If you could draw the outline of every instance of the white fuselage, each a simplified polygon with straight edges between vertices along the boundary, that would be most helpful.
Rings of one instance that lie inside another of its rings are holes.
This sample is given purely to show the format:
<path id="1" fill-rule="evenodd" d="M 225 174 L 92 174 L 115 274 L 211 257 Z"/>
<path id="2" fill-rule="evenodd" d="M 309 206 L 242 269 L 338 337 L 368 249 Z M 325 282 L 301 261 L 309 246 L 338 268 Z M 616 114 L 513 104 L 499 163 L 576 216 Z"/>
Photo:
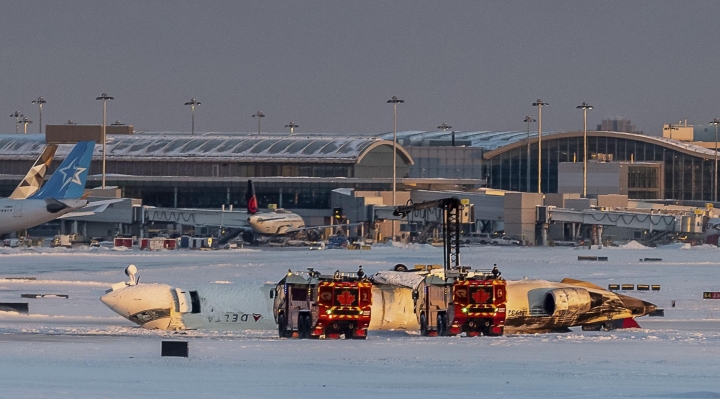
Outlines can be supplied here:
<path id="1" fill-rule="evenodd" d="M 301 216 L 288 211 L 279 209 L 273 212 L 261 213 L 255 214 L 248 217 L 248 222 L 255 233 L 266 235 L 280 235 L 295 231 L 305 227 L 305 223 Z"/>
<path id="2" fill-rule="evenodd" d="M 271 330 L 276 328 L 272 310 L 272 300 L 269 296 L 275 286 L 256 286 L 237 284 L 224 284 L 209 283 L 195 285 L 190 289 L 174 288 L 166 284 L 142 284 L 125 286 L 107 293 L 100 300 L 117 313 L 145 328 L 169 330 L 200 329 L 214 329 Z"/>
<path id="3" fill-rule="evenodd" d="M 68 199 L 58 200 L 56 202 L 66 207 L 55 212 L 48 211 L 48 202 L 43 199 L 0 199 L 0 235 L 14 232 L 51 221 L 63 215 L 86 205 L 88 201 L 80 199 Z"/>
<path id="4" fill-rule="evenodd" d="M 239 329 L 272 330 L 276 327 L 272 311 L 274 285 L 230 284 L 204 284 L 192 290 L 174 288 L 165 284 L 140 284 L 116 289 L 103 296 L 101 300 L 115 312 L 146 328 L 163 329 Z M 542 280 L 507 281 L 506 332 L 532 332 L 549 331 L 610 320 L 641 316 L 655 309 L 652 304 L 604 290 Z M 375 284 L 373 288 L 371 330 L 418 330 L 419 326 L 413 296 L 413 287 Z M 552 290 L 593 292 L 603 298 L 603 303 L 580 311 L 558 311 L 554 314 L 547 314 L 544 305 L 545 298 Z M 197 313 L 193 313 L 193 296 L 198 304 Z"/>

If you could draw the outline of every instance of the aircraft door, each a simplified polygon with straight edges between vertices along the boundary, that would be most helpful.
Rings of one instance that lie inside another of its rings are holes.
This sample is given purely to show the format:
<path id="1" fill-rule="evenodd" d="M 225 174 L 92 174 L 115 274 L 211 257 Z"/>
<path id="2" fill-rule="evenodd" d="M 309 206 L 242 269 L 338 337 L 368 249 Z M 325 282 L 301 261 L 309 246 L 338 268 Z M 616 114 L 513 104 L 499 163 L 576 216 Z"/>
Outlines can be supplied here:
<path id="1" fill-rule="evenodd" d="M 22 215 L 22 202 L 19 203 L 14 205 L 14 212 L 13 217 L 21 217 Z"/>

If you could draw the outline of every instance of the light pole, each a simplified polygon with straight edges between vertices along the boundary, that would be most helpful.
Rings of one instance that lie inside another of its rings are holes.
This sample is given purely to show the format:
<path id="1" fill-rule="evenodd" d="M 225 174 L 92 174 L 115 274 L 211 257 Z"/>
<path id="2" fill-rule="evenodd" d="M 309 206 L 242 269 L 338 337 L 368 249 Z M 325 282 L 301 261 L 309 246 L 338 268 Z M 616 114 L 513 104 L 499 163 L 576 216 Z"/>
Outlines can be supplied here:
<path id="1" fill-rule="evenodd" d="M 42 110 L 43 106 L 46 102 L 45 98 L 41 96 L 36 100 L 34 100 L 30 103 L 35 104 L 37 104 L 39 108 L 39 133 L 43 134 L 42 133 Z"/>
<path id="2" fill-rule="evenodd" d="M 587 110 L 594 108 L 585 102 L 581 103 L 583 104 L 576 106 L 576 109 L 582 109 L 584 117 L 583 116 L 584 124 L 584 144 L 583 167 L 583 198 L 587 198 L 587 161 L 588 157 L 587 150 Z"/>
<path id="3" fill-rule="evenodd" d="M 720 124 L 720 119 L 715 118 L 709 123 L 715 125 L 715 143 L 714 166 L 714 175 L 713 196 L 713 202 L 717 202 L 718 180 L 718 124 Z"/>
<path id="4" fill-rule="evenodd" d="M 16 134 L 19 133 L 19 118 L 21 118 L 25 116 L 18 111 L 16 111 L 10 115 L 10 117 L 14 117 L 15 119 Z"/>
<path id="5" fill-rule="evenodd" d="M 102 189 L 105 189 L 106 181 L 106 104 L 108 100 L 114 100 L 114 97 L 109 96 L 107 93 L 101 93 L 103 94 L 95 99 L 103 101 L 103 114 L 102 137 L 102 185 Z"/>
<path id="6" fill-rule="evenodd" d="M 256 113 L 252 115 L 252 117 L 256 117 L 258 122 L 258 135 L 262 134 L 261 133 L 261 118 L 264 118 L 265 116 L 263 112 L 261 111 L 257 111 Z"/>
<path id="7" fill-rule="evenodd" d="M 24 118 L 19 122 L 23 124 L 24 128 L 24 134 L 27 134 L 27 125 L 33 123 L 32 121 L 27 118 Z"/>
<path id="8" fill-rule="evenodd" d="M 290 128 L 290 135 L 294 134 L 294 128 L 298 127 L 300 126 L 291 121 L 289 124 L 285 125 L 286 128 Z"/>
<path id="9" fill-rule="evenodd" d="M 530 124 L 537 121 L 530 116 L 526 116 L 523 122 L 527 122 L 527 156 L 526 154 L 527 159 L 526 172 L 526 192 L 530 192 L 530 155 L 531 151 L 530 142 Z"/>
<path id="10" fill-rule="evenodd" d="M 189 101 L 184 103 L 184 105 L 188 105 L 191 106 L 191 126 L 192 124 L 191 131 L 191 135 L 194 135 L 194 119 L 195 107 L 202 104 L 198 101 L 194 98 L 193 98 Z"/>
<path id="11" fill-rule="evenodd" d="M 542 107 L 550 105 L 548 103 L 544 102 L 540 99 L 539 99 L 531 105 L 538 107 L 538 193 L 542 193 L 542 130 Z"/>
<path id="12" fill-rule="evenodd" d="M 394 117 L 393 132 L 393 169 L 392 192 L 392 198 L 393 206 L 397 205 L 396 204 L 396 162 L 397 140 L 397 104 L 401 104 L 404 103 L 404 100 L 398 99 L 397 96 L 394 96 L 385 103 L 393 104 L 393 113 Z M 394 241 L 395 235 L 395 223 L 393 220 L 392 225 L 391 233 L 392 235 L 391 240 Z"/>

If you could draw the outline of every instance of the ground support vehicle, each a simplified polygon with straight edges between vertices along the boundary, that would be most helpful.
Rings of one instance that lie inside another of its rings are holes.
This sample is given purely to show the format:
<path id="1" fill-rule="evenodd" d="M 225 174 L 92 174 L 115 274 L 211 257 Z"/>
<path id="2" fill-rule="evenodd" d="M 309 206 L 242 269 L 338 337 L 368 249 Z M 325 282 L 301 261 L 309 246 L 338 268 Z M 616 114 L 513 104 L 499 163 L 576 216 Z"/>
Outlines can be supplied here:
<path id="1" fill-rule="evenodd" d="M 451 303 L 452 295 L 451 288 L 453 284 L 441 275 L 428 274 L 418 288 L 414 295 L 416 298 L 416 309 L 418 313 L 421 335 L 426 336 L 442 336 L 446 335 L 450 320 L 448 312 Z"/>
<path id="2" fill-rule="evenodd" d="M 311 270 L 307 273 L 290 273 L 277 284 L 274 306 L 274 313 L 280 337 L 315 338 L 328 338 L 335 339 L 342 338 L 365 339 L 370 321 L 372 300 L 372 283 L 366 279 L 361 269 L 358 273 L 346 273 L 336 272 L 332 275 L 322 275 Z"/>

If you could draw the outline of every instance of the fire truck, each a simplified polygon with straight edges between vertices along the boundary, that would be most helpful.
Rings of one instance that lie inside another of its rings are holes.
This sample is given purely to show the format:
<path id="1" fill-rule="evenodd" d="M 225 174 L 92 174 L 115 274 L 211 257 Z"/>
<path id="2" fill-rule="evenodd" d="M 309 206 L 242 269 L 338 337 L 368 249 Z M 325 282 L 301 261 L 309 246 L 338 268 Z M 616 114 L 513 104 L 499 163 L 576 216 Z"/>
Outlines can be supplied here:
<path id="1" fill-rule="evenodd" d="M 506 282 L 500 276 L 496 268 L 492 270 L 472 270 L 468 267 L 460 265 L 460 224 L 458 216 L 462 206 L 461 201 L 456 197 L 448 198 L 397 207 L 394 213 L 400 216 L 406 216 L 411 212 L 435 207 L 443 210 L 444 214 L 443 226 L 444 240 L 444 264 L 442 269 L 428 267 L 418 271 L 426 276 L 413 291 L 413 298 L 422 336 L 452 336 L 464 333 L 468 336 L 496 336 L 503 335 L 506 316 Z"/>
<path id="2" fill-rule="evenodd" d="M 361 268 L 357 273 L 336 272 L 332 275 L 323 275 L 311 269 L 307 272 L 290 272 L 277 284 L 273 308 L 279 337 L 316 338 L 325 338 L 336 339 L 341 338 L 366 339 L 371 316 L 372 294 L 372 284 L 365 276 Z"/>

